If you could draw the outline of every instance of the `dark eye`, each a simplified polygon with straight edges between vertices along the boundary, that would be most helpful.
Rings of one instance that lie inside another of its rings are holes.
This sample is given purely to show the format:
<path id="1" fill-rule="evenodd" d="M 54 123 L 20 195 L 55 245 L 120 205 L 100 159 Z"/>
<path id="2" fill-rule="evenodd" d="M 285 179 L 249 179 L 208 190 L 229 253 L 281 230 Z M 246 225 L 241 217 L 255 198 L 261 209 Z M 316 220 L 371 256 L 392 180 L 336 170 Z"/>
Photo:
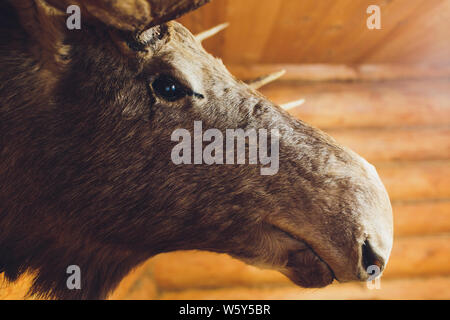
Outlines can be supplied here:
<path id="1" fill-rule="evenodd" d="M 157 95 L 167 101 L 172 102 L 176 101 L 187 96 L 189 91 L 181 84 L 175 79 L 166 75 L 162 75 L 154 81 L 152 85 L 153 89 Z"/>

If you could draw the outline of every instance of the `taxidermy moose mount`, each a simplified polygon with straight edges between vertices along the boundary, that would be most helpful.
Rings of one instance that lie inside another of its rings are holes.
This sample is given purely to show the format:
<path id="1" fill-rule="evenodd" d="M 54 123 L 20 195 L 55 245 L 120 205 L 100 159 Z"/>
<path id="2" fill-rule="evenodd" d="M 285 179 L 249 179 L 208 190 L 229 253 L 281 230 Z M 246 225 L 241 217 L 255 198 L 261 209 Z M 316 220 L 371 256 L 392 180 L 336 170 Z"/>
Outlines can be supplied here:
<path id="1" fill-rule="evenodd" d="M 296 119 L 256 91 L 261 81 L 249 85 L 234 78 L 219 60 L 206 53 L 200 44 L 205 35 L 196 37 L 173 19 L 208 2 L 204 0 L 0 0 L 0 129 L 0 271 L 9 282 L 26 272 L 35 277 L 29 293 L 45 298 L 70 299 L 104 299 L 131 269 L 156 254 L 169 251 L 195 249 L 225 253 L 249 263 L 279 270 L 302 287 L 324 287 L 335 279 L 342 282 L 369 279 L 368 266 L 375 265 L 383 269 L 389 257 L 393 240 L 392 211 L 388 195 L 373 166 L 319 130 Z M 178 128 L 192 128 L 194 121 L 202 121 L 204 128 L 278 129 L 279 133 L 279 171 L 273 175 L 259 175 L 260 165 L 176 165 L 171 162 L 171 133 Z M 66 8 L 74 4 L 81 8 L 82 30 L 68 30 Z M 69 290 L 66 285 L 68 265 L 78 265 L 81 271 L 81 290 Z"/>

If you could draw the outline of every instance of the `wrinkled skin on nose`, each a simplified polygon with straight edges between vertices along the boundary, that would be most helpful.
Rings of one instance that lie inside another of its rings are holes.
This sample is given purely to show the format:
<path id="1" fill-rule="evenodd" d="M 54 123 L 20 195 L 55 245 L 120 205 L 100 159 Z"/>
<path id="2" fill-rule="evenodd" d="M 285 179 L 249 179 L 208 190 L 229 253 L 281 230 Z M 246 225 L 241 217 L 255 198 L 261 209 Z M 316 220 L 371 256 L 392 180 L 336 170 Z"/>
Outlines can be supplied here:
<path id="1" fill-rule="evenodd" d="M 247 262 L 280 270 L 298 284 L 307 287 L 325 286 L 336 278 L 340 281 L 367 280 L 367 267 L 373 264 L 382 269 L 387 262 L 391 250 L 393 237 L 392 211 L 388 195 L 374 167 L 355 153 L 339 144 L 325 133 L 294 118 L 240 81 L 231 76 L 221 62 L 207 54 L 186 29 L 176 23 L 170 23 L 169 27 L 170 39 L 162 50 L 145 67 L 154 71 L 153 61 L 158 61 L 157 66 L 164 65 L 173 75 L 203 95 L 204 99 L 190 100 L 186 109 L 186 101 L 170 104 L 157 98 L 153 108 L 153 123 L 170 123 L 169 129 L 176 127 L 192 129 L 194 121 L 203 121 L 204 129 L 217 128 L 224 132 L 228 129 L 276 129 L 279 133 L 280 142 L 279 155 L 279 170 L 275 175 L 261 176 L 258 166 L 243 165 L 239 166 L 192 166 L 186 173 L 186 167 L 178 166 L 174 169 L 178 180 L 187 186 L 203 178 L 201 193 L 196 202 L 184 201 L 183 206 L 189 203 L 187 211 L 200 215 L 203 226 L 208 225 L 208 219 L 213 219 L 216 224 L 210 227 L 218 232 L 212 242 L 208 239 L 191 247 L 228 253 Z M 170 130 L 162 130 L 164 136 L 170 136 Z M 185 199 L 184 194 L 176 194 L 177 199 Z M 195 195 L 199 191 L 193 189 L 187 193 Z M 198 212 L 212 214 L 209 218 Z M 230 241 L 224 240 L 222 236 L 229 237 Z M 165 121 L 154 121 L 159 118 Z"/>

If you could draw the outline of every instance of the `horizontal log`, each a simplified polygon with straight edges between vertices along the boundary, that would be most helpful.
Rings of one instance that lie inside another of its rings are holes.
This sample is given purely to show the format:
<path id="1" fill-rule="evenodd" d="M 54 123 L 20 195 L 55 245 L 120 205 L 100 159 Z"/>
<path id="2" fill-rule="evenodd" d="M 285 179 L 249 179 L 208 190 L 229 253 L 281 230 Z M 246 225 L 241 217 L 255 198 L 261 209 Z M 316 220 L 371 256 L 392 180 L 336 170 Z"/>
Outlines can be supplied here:
<path id="1" fill-rule="evenodd" d="M 438 300 L 450 299 L 450 277 L 434 277 L 422 279 L 420 278 L 414 279 L 381 280 L 379 289 L 368 289 L 366 284 L 349 283 L 343 284 L 334 284 L 328 287 L 320 289 L 304 289 L 292 286 L 274 287 L 252 288 L 241 287 L 235 288 L 227 288 L 203 290 L 186 290 L 174 292 L 164 292 L 160 295 L 159 299 L 184 300 L 231 300 L 235 299 L 240 300 L 332 300 L 371 299 L 387 299 L 391 300 L 402 299 L 408 300 L 425 299 L 433 299 Z"/>
<path id="2" fill-rule="evenodd" d="M 232 64 L 227 67 L 237 78 L 244 80 L 249 80 L 254 79 L 262 75 L 272 73 L 283 69 L 287 71 L 281 80 L 288 81 L 304 81 L 308 82 L 331 81 L 375 81 L 415 79 L 425 79 L 450 78 L 450 67 L 444 67 L 412 65 L 388 64 L 372 64 L 356 65 L 334 64 L 255 64 L 249 65 Z"/>
<path id="3" fill-rule="evenodd" d="M 450 159 L 450 126 L 446 127 L 430 128 L 398 128 L 376 129 L 350 129 L 336 130 L 330 129 L 325 131 L 342 144 L 353 150 L 371 162 L 402 160 L 445 160 Z"/>
<path id="4" fill-rule="evenodd" d="M 193 288 L 214 288 L 240 286 L 248 286 L 284 284 L 290 284 L 289 280 L 283 275 L 276 271 L 260 269 L 256 267 L 248 265 L 227 255 L 201 251 L 181 251 L 164 254 L 161 254 L 151 259 L 152 265 L 152 271 L 157 285 L 160 290 L 179 290 Z"/>
<path id="5" fill-rule="evenodd" d="M 394 233 L 396 237 L 401 236 L 428 235 L 442 233 L 450 233 L 450 200 L 445 201 L 429 201 L 406 203 L 393 203 L 394 221 Z"/>
<path id="6" fill-rule="evenodd" d="M 277 271 L 259 269 L 232 258 L 227 255 L 207 252 L 192 251 L 163 254 L 153 258 L 151 262 L 151 266 L 157 286 L 162 290 L 176 290 L 198 288 L 214 288 L 244 286 L 245 287 L 290 284 L 291 282 L 284 276 Z M 435 236 L 399 238 L 395 240 L 394 246 L 391 257 L 382 279 L 405 277 L 450 275 L 450 234 Z"/>
<path id="7" fill-rule="evenodd" d="M 416 237 L 399 238 L 394 240 L 394 244 L 389 262 L 383 276 L 386 278 L 407 277 L 423 276 L 450 275 L 450 234 L 441 234 L 443 235 Z"/>
<path id="8" fill-rule="evenodd" d="M 415 200 L 438 199 L 450 199 L 450 181 L 448 178 L 450 175 L 450 161 L 432 161 L 410 162 L 375 163 L 375 166 L 387 190 L 392 201 L 401 200 Z"/>
<path id="9" fill-rule="evenodd" d="M 298 107 L 288 110 L 292 115 L 322 129 L 331 128 L 353 128 L 415 126 L 450 125 L 450 80 L 418 80 L 416 81 L 398 81 L 369 83 L 365 82 L 351 83 L 318 83 L 310 84 L 278 82 L 262 88 L 261 92 L 276 103 L 281 104 L 304 98 L 306 103 Z"/>

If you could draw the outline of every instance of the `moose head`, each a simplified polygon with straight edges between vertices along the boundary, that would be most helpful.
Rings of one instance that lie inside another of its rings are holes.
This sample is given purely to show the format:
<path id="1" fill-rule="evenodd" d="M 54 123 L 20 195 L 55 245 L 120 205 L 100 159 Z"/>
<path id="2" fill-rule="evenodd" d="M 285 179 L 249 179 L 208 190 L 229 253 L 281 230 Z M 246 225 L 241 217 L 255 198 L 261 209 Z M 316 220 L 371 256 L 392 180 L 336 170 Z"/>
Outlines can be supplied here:
<path id="1" fill-rule="evenodd" d="M 388 259 L 393 242 L 392 212 L 388 195 L 373 166 L 322 132 L 293 117 L 259 93 L 251 86 L 233 77 L 219 60 L 205 52 L 200 40 L 173 19 L 209 0 L 88 0 L 84 1 L 40 0 L 1 0 L 0 39 L 0 269 L 11 282 L 27 271 L 35 276 L 31 293 L 46 297 L 66 299 L 103 299 L 132 268 L 160 252 L 194 249 L 225 253 L 249 263 L 278 270 L 302 287 L 323 287 L 334 281 L 364 281 L 368 279 L 367 267 L 374 264 L 383 269 Z M 179 128 L 193 130 L 195 121 L 201 121 L 204 129 L 215 128 L 224 132 L 228 129 L 276 129 L 279 136 L 279 170 L 273 175 L 260 175 L 261 165 L 223 164 L 176 164 L 171 161 L 172 133 Z M 82 13 L 82 30 L 69 30 L 66 26 L 66 7 L 77 3 Z M 66 285 L 68 265 L 79 265 L 81 272 L 81 290 L 69 290 Z"/>

